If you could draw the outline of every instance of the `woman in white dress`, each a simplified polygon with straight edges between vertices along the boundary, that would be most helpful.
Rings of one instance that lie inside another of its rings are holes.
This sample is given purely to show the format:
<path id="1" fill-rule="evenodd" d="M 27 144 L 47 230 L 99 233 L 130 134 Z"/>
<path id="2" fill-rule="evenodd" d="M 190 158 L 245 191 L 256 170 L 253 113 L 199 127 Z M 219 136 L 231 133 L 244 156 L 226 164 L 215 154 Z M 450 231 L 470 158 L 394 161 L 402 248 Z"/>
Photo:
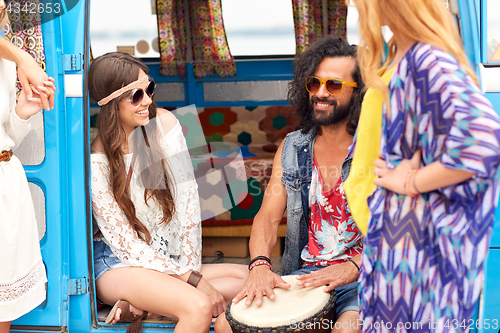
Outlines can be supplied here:
<path id="1" fill-rule="evenodd" d="M 91 164 L 93 213 L 100 231 L 98 236 L 94 236 L 94 264 L 98 300 L 104 303 L 115 306 L 108 319 L 112 325 L 119 319 L 147 318 L 147 312 L 179 319 L 174 332 L 208 332 L 212 318 L 217 316 L 225 310 L 227 304 L 242 287 L 248 275 L 246 266 L 227 264 L 201 265 L 201 222 L 198 189 L 182 129 L 179 122 L 169 111 L 157 107 L 152 100 L 155 86 L 147 75 L 148 67 L 134 57 L 121 53 L 109 53 L 94 60 L 89 73 L 89 93 L 101 107 L 98 123 L 99 134 L 92 144 Z"/>
<path id="2" fill-rule="evenodd" d="M 11 322 L 30 311 L 41 303 L 46 297 L 45 283 L 46 275 L 40 252 L 37 228 L 34 210 L 27 179 L 20 161 L 12 152 L 30 130 L 29 117 L 43 109 L 42 97 L 48 110 L 50 108 L 48 100 L 53 100 L 55 88 L 52 82 L 28 54 L 0 38 L 0 333 L 9 332 Z M 24 72 L 19 76 L 27 79 L 16 106 L 16 65 L 17 61 L 20 71 L 29 69 L 29 73 Z M 7 21 L 6 3 L 0 0 L 0 31 Z M 37 84 L 36 88 L 30 88 L 29 82 Z"/>

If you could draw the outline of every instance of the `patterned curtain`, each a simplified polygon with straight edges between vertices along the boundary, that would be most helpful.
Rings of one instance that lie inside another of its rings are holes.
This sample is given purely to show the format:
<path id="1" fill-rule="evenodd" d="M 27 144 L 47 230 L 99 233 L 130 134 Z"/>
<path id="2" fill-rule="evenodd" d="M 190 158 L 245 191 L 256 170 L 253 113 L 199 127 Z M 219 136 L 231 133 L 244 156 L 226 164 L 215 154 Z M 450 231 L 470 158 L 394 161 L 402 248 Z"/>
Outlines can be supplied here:
<path id="1" fill-rule="evenodd" d="M 319 38 L 325 35 L 331 35 L 346 38 L 346 27 L 347 7 L 344 0 L 292 0 L 296 42 L 296 55 L 300 54 L 306 50 L 307 46 Z M 323 11 L 323 4 L 326 4 L 326 12 Z M 325 34 L 325 22 L 327 26 Z"/>
<path id="2" fill-rule="evenodd" d="M 188 26 L 190 28 L 192 55 L 194 62 L 195 77 L 204 77 L 216 73 L 222 77 L 236 75 L 235 63 L 228 46 L 222 16 L 221 0 L 157 0 L 157 11 L 162 75 L 184 75 L 186 71 L 188 40 Z M 190 21 L 186 22 L 185 1 L 188 1 L 188 6 Z"/>
<path id="3" fill-rule="evenodd" d="M 186 17 L 185 13 L 184 0 L 156 0 L 157 11 L 157 15 L 159 34 L 159 43 L 161 67 L 161 74 L 165 76 L 186 75 L 186 58 L 187 46 L 186 23 Z"/>
<path id="4" fill-rule="evenodd" d="M 229 49 L 223 22 L 221 4 L 220 0 L 189 0 L 192 33 L 195 75 L 197 77 L 203 77 L 211 75 L 215 73 L 222 77 L 229 76 L 233 76 L 237 73 L 234 61 Z"/>
<path id="5" fill-rule="evenodd" d="M 21 11 L 17 14 L 13 11 L 9 13 L 9 21 L 4 29 L 5 38 L 15 45 L 29 53 L 37 62 L 44 71 L 46 70 L 45 55 L 41 27 L 41 17 L 40 13 L 30 13 L 30 11 Z M 40 0 L 18 0 L 21 9 L 25 3 L 34 3 L 38 6 Z M 20 90 L 21 86 L 18 81 L 18 90 Z"/>

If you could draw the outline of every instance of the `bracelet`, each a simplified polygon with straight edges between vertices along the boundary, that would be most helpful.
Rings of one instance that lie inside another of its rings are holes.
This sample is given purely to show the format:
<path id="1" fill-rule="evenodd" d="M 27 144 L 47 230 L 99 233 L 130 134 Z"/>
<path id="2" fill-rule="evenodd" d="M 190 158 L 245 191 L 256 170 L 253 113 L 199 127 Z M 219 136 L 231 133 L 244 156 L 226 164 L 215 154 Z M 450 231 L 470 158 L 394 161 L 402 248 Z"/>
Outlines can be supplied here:
<path id="1" fill-rule="evenodd" d="M 249 270 L 249 272 L 254 268 L 261 265 L 267 265 L 272 271 L 272 267 L 271 264 L 266 261 L 259 261 L 261 262 L 256 262 L 250 265 Z"/>
<path id="2" fill-rule="evenodd" d="M 250 270 L 250 266 L 255 262 L 258 260 L 264 260 L 271 265 L 271 261 L 268 257 L 264 256 L 258 256 L 251 260 L 251 261 L 248 266 Z"/>
<path id="3" fill-rule="evenodd" d="M 191 285 L 196 288 L 200 281 L 202 277 L 203 276 L 199 273 L 193 270 L 190 275 L 187 281 L 187 283 Z"/>
<path id="4" fill-rule="evenodd" d="M 418 170 L 414 169 L 408 172 L 404 185 L 405 190 L 407 194 L 408 195 L 413 198 L 418 196 L 420 194 L 418 193 L 412 193 L 410 189 L 410 182 L 412 177 L 417 171 Z"/>
<path id="5" fill-rule="evenodd" d="M 358 265 L 350 258 L 347 259 L 357 268 L 357 269 L 359 273 L 360 269 Z"/>
<path id="6" fill-rule="evenodd" d="M 417 172 L 414 173 L 416 174 L 414 174 L 412 183 L 414 187 L 414 188 L 417 192 L 418 193 L 420 194 L 421 193 L 418 189 L 416 185 L 416 176 Z"/>

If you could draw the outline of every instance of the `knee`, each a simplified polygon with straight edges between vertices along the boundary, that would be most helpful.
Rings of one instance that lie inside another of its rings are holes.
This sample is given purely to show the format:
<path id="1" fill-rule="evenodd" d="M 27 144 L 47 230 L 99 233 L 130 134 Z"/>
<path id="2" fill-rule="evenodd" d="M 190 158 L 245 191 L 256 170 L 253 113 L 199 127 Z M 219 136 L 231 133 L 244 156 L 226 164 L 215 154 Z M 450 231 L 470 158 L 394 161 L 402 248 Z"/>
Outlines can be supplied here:
<path id="1" fill-rule="evenodd" d="M 358 311 L 347 311 L 342 313 L 337 320 L 332 328 L 332 333 L 361 333 L 361 325 L 359 313 Z"/>
<path id="2" fill-rule="evenodd" d="M 211 321 L 212 317 L 212 313 L 213 307 L 211 302 L 207 295 L 202 295 L 196 299 L 194 303 L 194 304 L 189 306 L 190 312 L 190 317 L 193 318 L 199 318 L 204 321 L 206 320 Z"/>
<path id="3" fill-rule="evenodd" d="M 182 323 L 182 327 L 188 327 L 194 331 L 194 328 L 200 329 L 201 328 L 207 328 L 207 332 L 211 324 L 212 318 L 212 305 L 207 295 L 201 294 L 194 297 L 190 297 L 184 300 L 184 302 L 179 302 L 178 307 L 178 312 L 177 316 L 179 320 L 178 325 Z"/>
<path id="4" fill-rule="evenodd" d="M 217 318 L 214 325 L 214 332 L 217 333 L 232 333 L 232 330 L 225 316 L 225 313 L 221 313 Z"/>

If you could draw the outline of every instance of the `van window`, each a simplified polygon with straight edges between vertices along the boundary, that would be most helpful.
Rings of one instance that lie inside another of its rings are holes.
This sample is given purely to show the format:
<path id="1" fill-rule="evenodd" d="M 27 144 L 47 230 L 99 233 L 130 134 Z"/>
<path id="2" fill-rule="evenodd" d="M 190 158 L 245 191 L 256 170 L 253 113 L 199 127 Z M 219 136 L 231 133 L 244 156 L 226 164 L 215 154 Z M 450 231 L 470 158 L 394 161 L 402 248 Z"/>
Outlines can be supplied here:
<path id="1" fill-rule="evenodd" d="M 90 40 L 93 57 L 99 56 L 108 52 L 121 51 L 134 55 L 140 58 L 158 58 L 158 32 L 155 0 L 92 0 L 91 4 L 90 25 Z"/>
<path id="2" fill-rule="evenodd" d="M 256 0 L 252 1 L 242 0 L 222 0 L 222 8 L 225 28 L 230 49 L 233 56 L 286 55 L 294 55 L 296 51 L 293 16 L 293 10 L 290 0 L 275 0 L 271 1 L 263 0 Z M 357 25 L 358 13 L 354 6 L 349 6 L 347 20 L 347 39 L 350 44 L 359 44 L 359 30 Z M 390 31 L 387 31 L 389 37 L 390 39 Z"/>
<path id="3" fill-rule="evenodd" d="M 500 11 L 500 2 L 497 0 L 487 0 L 487 41 L 487 56 L 488 62 L 500 62 L 500 20 L 498 20 L 498 14 Z"/>
<path id="4" fill-rule="evenodd" d="M 293 17 L 292 5 L 290 0 L 255 0 L 251 1 L 245 0 L 222 0 L 221 2 L 224 24 L 231 53 L 234 56 L 290 55 L 295 55 L 295 41 Z"/>

